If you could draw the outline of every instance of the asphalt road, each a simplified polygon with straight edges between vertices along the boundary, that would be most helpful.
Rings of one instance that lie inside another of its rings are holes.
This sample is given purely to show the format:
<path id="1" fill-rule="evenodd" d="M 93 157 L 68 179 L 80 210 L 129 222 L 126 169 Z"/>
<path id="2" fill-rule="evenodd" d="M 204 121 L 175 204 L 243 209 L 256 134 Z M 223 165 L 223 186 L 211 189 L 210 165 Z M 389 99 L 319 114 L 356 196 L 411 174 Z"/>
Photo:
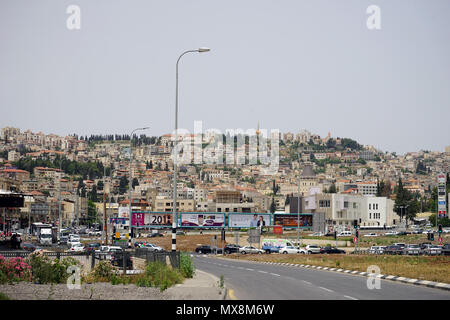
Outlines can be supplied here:
<path id="1" fill-rule="evenodd" d="M 343 274 L 336 272 L 302 268 L 301 267 L 272 265 L 226 259 L 222 259 L 200 255 L 194 255 L 194 261 L 196 268 L 219 277 L 223 274 L 226 287 L 232 290 L 230 297 L 240 300 L 323 300 L 331 299 L 336 300 L 425 300 L 429 299 L 436 300 L 450 300 L 450 291 L 435 289 L 408 284 L 404 284 L 382 279 L 380 289 L 368 289 L 367 282 L 368 278 L 363 276 Z"/>

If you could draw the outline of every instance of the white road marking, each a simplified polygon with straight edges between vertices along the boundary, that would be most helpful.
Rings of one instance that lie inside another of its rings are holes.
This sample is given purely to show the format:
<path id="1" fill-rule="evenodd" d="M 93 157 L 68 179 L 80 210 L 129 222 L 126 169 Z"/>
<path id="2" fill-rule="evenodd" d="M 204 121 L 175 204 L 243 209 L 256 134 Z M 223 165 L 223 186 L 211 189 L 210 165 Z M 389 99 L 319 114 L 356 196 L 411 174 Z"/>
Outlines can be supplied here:
<path id="1" fill-rule="evenodd" d="M 258 270 L 258 272 L 266 274 L 269 272 Z"/>
<path id="2" fill-rule="evenodd" d="M 301 281 L 307 284 L 312 285 L 312 283 L 304 280 Z"/>
<path id="3" fill-rule="evenodd" d="M 344 295 L 344 297 L 345 297 L 352 300 L 359 300 L 355 298 L 350 296 Z"/>
<path id="4" fill-rule="evenodd" d="M 254 269 L 247 268 L 244 270 L 253 271 L 254 271 Z"/>
<path id="5" fill-rule="evenodd" d="M 279 274 L 271 273 L 269 274 L 276 276 L 281 276 Z"/>
<path id="6" fill-rule="evenodd" d="M 320 288 L 329 292 L 335 292 L 331 290 L 323 287 L 317 287 Z"/>

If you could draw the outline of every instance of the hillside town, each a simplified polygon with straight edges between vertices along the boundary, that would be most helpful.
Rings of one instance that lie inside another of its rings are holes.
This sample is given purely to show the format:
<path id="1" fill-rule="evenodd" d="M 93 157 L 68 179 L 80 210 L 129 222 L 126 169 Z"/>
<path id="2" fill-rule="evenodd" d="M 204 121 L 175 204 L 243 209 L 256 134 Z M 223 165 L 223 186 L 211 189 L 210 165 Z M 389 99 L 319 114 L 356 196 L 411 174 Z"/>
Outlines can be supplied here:
<path id="1" fill-rule="evenodd" d="M 266 174 L 261 163 L 251 164 L 183 164 L 178 167 L 177 192 L 177 210 L 181 212 L 300 213 L 324 213 L 325 227 L 350 227 L 356 218 L 361 226 L 391 227 L 408 218 L 411 223 L 421 212 L 436 212 L 436 174 L 450 171 L 450 146 L 443 152 L 422 150 L 399 155 L 378 150 L 372 146 L 364 146 L 349 138 L 332 137 L 330 133 L 325 137 L 302 130 L 297 133 L 279 133 L 279 164 L 276 174 Z M 0 189 L 2 193 L 16 192 L 24 195 L 24 208 L 6 208 L 0 214 L 1 224 L 7 228 L 22 229 L 35 222 L 61 221 L 62 228 L 79 224 L 103 223 L 104 215 L 112 222 L 116 218 L 127 219 L 130 193 L 133 211 L 173 212 L 173 157 L 174 135 L 166 134 L 158 137 L 134 136 L 131 144 L 129 135 L 60 136 L 10 127 L 1 128 L 0 145 Z M 217 140 L 217 136 L 206 133 L 200 137 L 203 148 Z M 399 203 L 399 189 L 409 195 L 408 205 Z M 245 144 L 248 151 L 248 139 Z"/>

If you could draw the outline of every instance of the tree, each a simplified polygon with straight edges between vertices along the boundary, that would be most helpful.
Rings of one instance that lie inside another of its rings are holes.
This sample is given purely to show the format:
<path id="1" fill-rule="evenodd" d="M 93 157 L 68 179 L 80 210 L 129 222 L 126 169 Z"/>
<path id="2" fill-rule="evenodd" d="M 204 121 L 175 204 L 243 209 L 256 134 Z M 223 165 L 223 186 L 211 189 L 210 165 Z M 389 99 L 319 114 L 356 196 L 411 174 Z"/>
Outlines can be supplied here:
<path id="1" fill-rule="evenodd" d="M 120 179 L 119 184 L 119 192 L 120 194 L 124 194 L 127 190 L 128 188 L 129 180 L 124 176 L 123 175 Z"/>
<path id="2" fill-rule="evenodd" d="M 132 186 L 133 190 L 136 186 L 139 186 L 139 182 L 137 178 L 135 178 L 137 177 L 133 178 L 132 182 Z"/>
<path id="3" fill-rule="evenodd" d="M 337 190 L 335 184 L 333 183 L 330 187 L 328 191 L 328 193 L 337 193 Z"/>
<path id="4" fill-rule="evenodd" d="M 102 180 L 100 180 L 97 184 L 97 189 L 102 191 L 104 187 L 104 184 Z"/>
<path id="5" fill-rule="evenodd" d="M 97 210 L 95 205 L 93 201 L 89 200 L 88 203 L 88 214 L 87 221 L 89 225 L 91 225 L 98 222 Z"/>
<path id="6" fill-rule="evenodd" d="M 270 212 L 273 213 L 276 211 L 276 204 L 274 199 L 272 196 L 272 201 L 270 207 Z"/>
<path id="7" fill-rule="evenodd" d="M 92 188 L 92 189 L 89 195 L 89 200 L 91 200 L 93 202 L 98 202 L 97 193 L 97 187 L 95 184 Z"/>
<path id="8" fill-rule="evenodd" d="M 411 192 L 404 188 L 401 178 L 399 178 L 398 187 L 397 185 L 396 191 L 395 210 L 397 214 L 411 220 L 416 216 L 416 214 L 419 210 L 418 208 L 420 205 L 417 200 L 413 196 Z"/>

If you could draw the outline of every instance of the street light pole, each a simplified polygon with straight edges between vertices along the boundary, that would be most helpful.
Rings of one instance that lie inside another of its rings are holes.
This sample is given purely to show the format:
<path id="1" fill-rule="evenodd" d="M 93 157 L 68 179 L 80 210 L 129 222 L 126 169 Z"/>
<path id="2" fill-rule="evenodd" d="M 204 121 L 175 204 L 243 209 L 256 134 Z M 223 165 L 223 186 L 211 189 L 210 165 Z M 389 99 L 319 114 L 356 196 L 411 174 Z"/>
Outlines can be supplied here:
<path id="1" fill-rule="evenodd" d="M 201 48 L 194 50 L 189 50 L 182 53 L 178 58 L 176 65 L 176 84 L 175 107 L 175 130 L 173 160 L 174 165 L 173 170 L 174 171 L 173 176 L 173 203 L 172 226 L 172 252 L 176 252 L 176 237 L 177 219 L 177 215 L 176 211 L 177 207 L 176 203 L 177 199 L 177 162 L 178 130 L 178 99 L 179 67 L 179 63 L 181 59 L 185 54 L 190 53 L 196 52 L 200 53 L 204 52 L 208 52 L 211 50 L 208 48 Z"/>
<path id="2" fill-rule="evenodd" d="M 132 131 L 130 135 L 130 153 L 129 174 L 129 223 L 129 239 L 131 240 L 132 220 L 132 170 L 132 163 L 133 159 L 132 144 L 132 140 L 134 132 L 140 130 L 145 130 L 150 128 L 148 127 L 145 127 L 141 128 L 137 128 Z"/>

